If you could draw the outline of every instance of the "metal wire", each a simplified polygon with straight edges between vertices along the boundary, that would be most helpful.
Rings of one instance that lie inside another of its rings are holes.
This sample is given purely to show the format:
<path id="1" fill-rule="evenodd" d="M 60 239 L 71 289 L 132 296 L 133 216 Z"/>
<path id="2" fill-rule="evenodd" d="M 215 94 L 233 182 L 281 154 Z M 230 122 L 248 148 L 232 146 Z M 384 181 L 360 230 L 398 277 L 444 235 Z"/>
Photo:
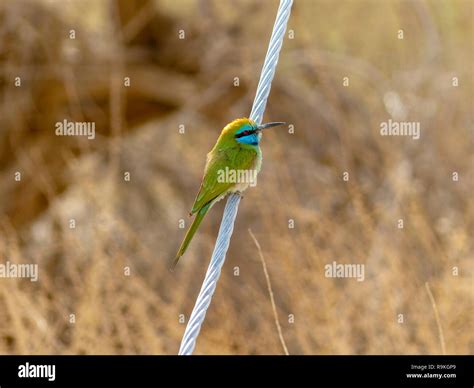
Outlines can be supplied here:
<path id="1" fill-rule="evenodd" d="M 232 194 L 228 199 L 225 208 L 217 239 L 208 269 L 183 337 L 178 355 L 190 355 L 193 353 L 200 330 L 217 284 L 229 245 L 239 204 L 241 197 L 237 194 Z M 262 118 L 270 91 L 273 78 L 278 61 L 279 55 L 291 10 L 293 0 L 280 0 L 280 3 L 258 85 L 256 94 L 250 116 L 257 124 L 261 124 Z"/>

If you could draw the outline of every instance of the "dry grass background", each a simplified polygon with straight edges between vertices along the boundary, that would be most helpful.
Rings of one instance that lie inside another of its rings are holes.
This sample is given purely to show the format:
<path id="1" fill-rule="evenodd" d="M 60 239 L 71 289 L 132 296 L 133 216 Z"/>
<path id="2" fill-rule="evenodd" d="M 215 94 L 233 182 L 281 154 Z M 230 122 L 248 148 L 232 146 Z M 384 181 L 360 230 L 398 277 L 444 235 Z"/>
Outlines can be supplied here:
<path id="1" fill-rule="evenodd" d="M 428 281 L 437 307 L 448 354 L 473 354 L 473 232 L 472 121 L 473 1 L 345 1 L 297 0 L 290 23 L 296 38 L 286 40 L 266 113 L 267 120 L 284 120 L 296 126 L 294 135 L 277 128 L 263 140 L 264 163 L 257 188 L 249 190 L 242 201 L 227 260 L 196 349 L 197 354 L 282 354 L 257 249 L 246 230 L 251 226 L 265 256 L 283 332 L 290 354 L 440 354 L 441 348 L 434 311 L 424 284 Z M 175 252 L 184 233 L 177 223 L 186 218 L 199 184 L 206 155 L 226 121 L 249 113 L 277 5 L 276 1 L 172 1 L 120 0 L 22 1 L 4 0 L 0 5 L 0 262 L 39 263 L 39 281 L 0 279 L 0 352 L 6 354 L 176 354 L 185 325 L 179 322 L 180 313 L 189 317 L 211 254 L 224 204 L 220 203 L 209 214 L 190 249 L 173 274 L 166 271 L 166 262 Z M 421 139 L 380 137 L 379 122 L 403 116 L 422 125 Z M 96 140 L 54 136 L 54 123 L 65 119 L 96 122 Z M 324 278 L 325 263 L 365 263 L 366 281 Z M 186 40 L 178 40 L 178 29 L 186 30 Z M 14 77 L 22 76 L 22 87 L 14 87 Z M 122 87 L 125 76 L 131 77 L 131 87 Z M 397 40 L 397 30 L 404 29 L 405 40 Z M 452 87 L 452 76 L 459 76 L 460 86 Z M 351 77 L 349 88 L 342 85 L 343 76 Z M 397 219 L 404 218 L 404 230 L 397 229 Z M 67 39 L 70 29 L 76 30 L 76 40 Z M 14 181 L 14 172 L 22 172 L 22 182 Z M 452 182 L 452 171 L 459 172 L 459 182 Z M 178 125 L 186 125 L 185 136 L 178 133 Z M 344 170 L 351 174 L 348 183 L 342 180 Z M 233 77 L 240 77 L 240 87 L 233 87 Z M 452 267 L 459 266 L 459 276 L 452 276 Z M 126 171 L 131 173 L 130 183 L 122 178 Z M 295 229 L 288 229 L 288 219 L 295 221 Z M 397 323 L 398 314 L 404 314 L 405 323 Z M 68 228 L 73 217 L 77 228 Z M 132 276 L 123 276 L 128 265 Z M 241 276 L 233 276 L 237 265 Z"/>

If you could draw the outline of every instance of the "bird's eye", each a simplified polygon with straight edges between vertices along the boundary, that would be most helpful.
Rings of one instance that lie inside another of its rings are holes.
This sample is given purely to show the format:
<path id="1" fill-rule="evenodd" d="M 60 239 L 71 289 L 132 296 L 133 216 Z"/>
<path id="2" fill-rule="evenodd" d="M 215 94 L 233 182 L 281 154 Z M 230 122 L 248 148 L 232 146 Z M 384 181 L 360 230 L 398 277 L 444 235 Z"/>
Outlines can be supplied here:
<path id="1" fill-rule="evenodd" d="M 255 132 L 252 130 L 245 130 L 235 135 L 236 138 L 240 138 L 251 135 Z"/>

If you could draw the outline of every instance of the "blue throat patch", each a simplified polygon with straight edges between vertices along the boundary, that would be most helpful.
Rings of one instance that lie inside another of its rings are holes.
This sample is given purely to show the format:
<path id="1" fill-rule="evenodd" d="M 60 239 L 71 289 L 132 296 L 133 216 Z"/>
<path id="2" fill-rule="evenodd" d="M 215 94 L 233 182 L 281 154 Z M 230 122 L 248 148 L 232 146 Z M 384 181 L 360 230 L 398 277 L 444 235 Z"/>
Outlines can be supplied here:
<path id="1" fill-rule="evenodd" d="M 254 145 L 258 145 L 259 143 L 259 138 L 257 133 L 235 139 L 239 142 L 245 144 Z"/>

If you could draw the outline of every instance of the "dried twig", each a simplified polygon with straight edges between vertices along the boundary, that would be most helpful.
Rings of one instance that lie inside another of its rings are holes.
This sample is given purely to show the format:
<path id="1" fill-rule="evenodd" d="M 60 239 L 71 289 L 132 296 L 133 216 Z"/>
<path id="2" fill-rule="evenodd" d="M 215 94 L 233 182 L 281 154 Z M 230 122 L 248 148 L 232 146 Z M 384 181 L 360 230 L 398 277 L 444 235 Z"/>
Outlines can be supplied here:
<path id="1" fill-rule="evenodd" d="M 442 354 L 444 355 L 446 354 L 446 350 L 444 337 L 443 332 L 441 325 L 438 309 L 434 298 L 432 293 L 428 282 L 425 282 L 425 287 L 427 291 L 430 301 L 432 305 L 435 316 L 435 318 L 438 329 L 439 338 L 441 346 Z"/>
<path id="2" fill-rule="evenodd" d="M 249 227 L 248 231 L 254 242 L 258 250 L 260 259 L 261 260 L 265 276 L 268 290 L 271 302 L 274 317 L 280 341 L 282 345 L 285 355 L 289 355 L 289 353 L 282 333 L 281 326 L 279 322 L 278 316 L 270 279 L 265 260 L 263 255 L 261 249 L 260 245 L 257 240 L 250 228 Z"/>

